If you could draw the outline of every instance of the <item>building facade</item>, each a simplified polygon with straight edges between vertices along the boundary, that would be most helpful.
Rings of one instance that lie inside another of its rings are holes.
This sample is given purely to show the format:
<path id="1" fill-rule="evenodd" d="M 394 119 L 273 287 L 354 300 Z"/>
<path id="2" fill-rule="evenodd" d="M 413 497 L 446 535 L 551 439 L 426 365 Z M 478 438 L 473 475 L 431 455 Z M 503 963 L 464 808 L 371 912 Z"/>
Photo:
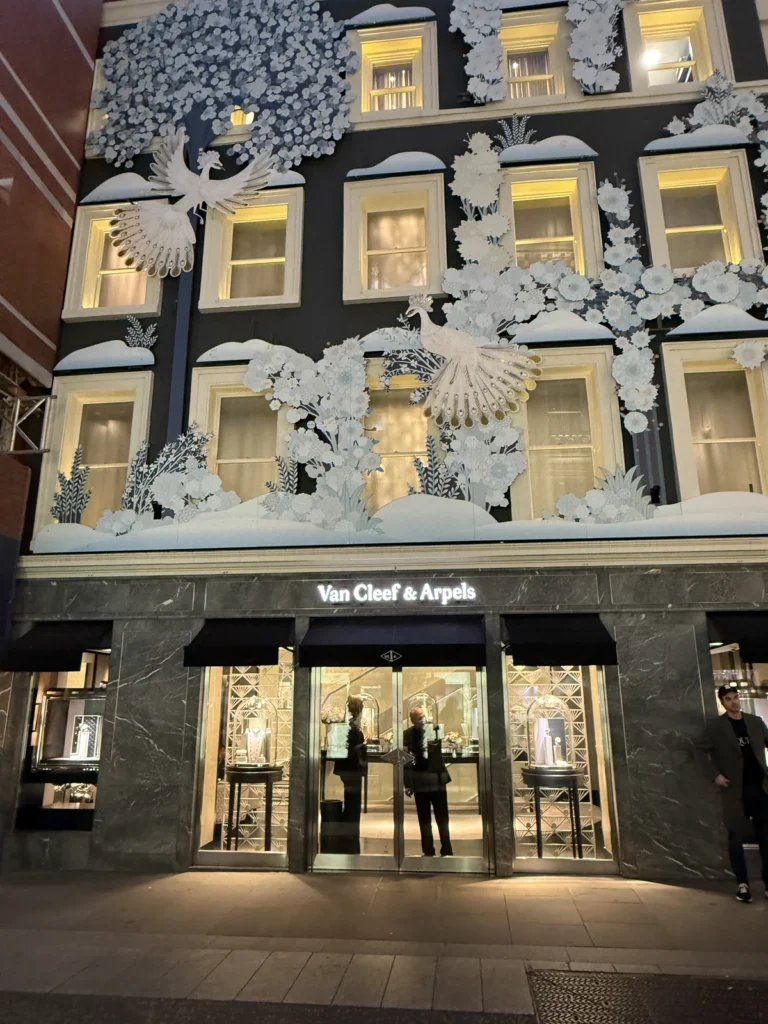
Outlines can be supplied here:
<path id="1" fill-rule="evenodd" d="M 762 152 L 768 72 L 759 4 L 703 0 L 606 2 L 597 22 L 575 3 L 437 1 L 426 7 L 333 0 L 297 14 L 292 2 L 194 0 L 166 16 L 161 3 L 115 0 L 105 7 L 101 64 L 75 223 L 31 550 L 22 558 L 1 690 L 0 833 L 3 867 L 183 870 L 193 866 L 315 870 L 568 871 L 676 878 L 721 877 L 726 869 L 715 797 L 693 763 L 693 741 L 715 708 L 718 681 L 736 679 L 755 712 L 768 715 L 768 382 Z M 435 786 L 425 798 L 411 764 L 411 722 L 424 712 Z M 253 196 L 224 188 L 260 148 L 280 158 Z M 221 29 L 209 55 L 215 78 L 183 110 L 199 37 Z M 213 184 L 203 222 L 164 204 L 192 192 L 191 174 Z M 350 753 L 347 701 L 359 697 L 365 756 Z M 172 246 L 139 252 L 159 220 L 179 226 Z M 200 105 L 207 103 L 217 164 L 199 156 Z M 234 43 L 252 31 L 262 84 Z M 442 857 L 431 856 L 424 816 L 441 828 Z M 151 273 L 164 262 L 194 266 L 174 276 Z M 183 155 L 173 132 L 182 121 L 190 141 Z"/>

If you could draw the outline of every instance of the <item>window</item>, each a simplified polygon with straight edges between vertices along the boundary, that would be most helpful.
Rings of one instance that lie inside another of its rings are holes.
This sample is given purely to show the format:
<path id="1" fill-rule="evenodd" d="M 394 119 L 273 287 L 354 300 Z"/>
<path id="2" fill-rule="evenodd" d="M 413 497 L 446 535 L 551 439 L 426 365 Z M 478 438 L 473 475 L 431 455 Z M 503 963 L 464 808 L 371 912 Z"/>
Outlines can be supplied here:
<path id="1" fill-rule="evenodd" d="M 692 3 L 687 0 L 641 0 L 626 6 L 624 17 L 634 92 L 673 91 L 688 87 L 694 89 L 711 75 L 717 66 L 728 78 L 733 76 L 727 37 L 720 0 L 702 0 Z"/>
<path id="2" fill-rule="evenodd" d="M 190 422 L 196 422 L 214 436 L 209 446 L 209 469 L 220 476 L 224 490 L 234 490 L 243 501 L 268 493 L 267 482 L 278 480 L 276 456 L 286 453 L 285 438 L 291 428 L 281 412 L 272 411 L 263 394 L 256 394 L 242 385 L 243 367 L 214 365 L 194 369 L 190 398 Z"/>
<path id="3" fill-rule="evenodd" d="M 74 229 L 70 265 L 62 319 L 75 321 L 93 318 L 109 319 L 122 318 L 129 314 L 158 314 L 160 310 L 161 292 L 161 280 L 129 267 L 120 256 L 110 237 L 110 221 L 114 214 L 114 206 L 93 205 L 81 207 L 77 213 Z"/>
<path id="4" fill-rule="evenodd" d="M 389 502 L 409 494 L 409 485 L 419 490 L 418 477 L 413 461 L 417 456 L 426 463 L 426 441 L 430 422 L 424 414 L 423 406 L 410 404 L 410 393 L 421 384 L 417 379 L 409 375 L 391 379 L 388 390 L 382 386 L 379 377 L 384 361 L 371 359 L 371 376 L 368 381 L 370 408 L 365 421 L 366 433 L 377 441 L 376 452 L 381 458 L 383 471 L 370 474 L 365 494 L 369 499 L 369 510 L 373 513 Z"/>
<path id="5" fill-rule="evenodd" d="M 580 273 L 598 275 L 602 267 L 602 248 L 594 171 L 592 163 L 584 163 L 549 167 L 507 168 L 504 174 L 505 186 L 502 193 L 502 209 L 510 218 L 513 226 L 507 241 L 514 246 L 518 266 L 527 267 L 537 261 L 561 261 Z"/>
<path id="6" fill-rule="evenodd" d="M 768 488 L 768 468 L 765 449 L 768 442 L 768 372 L 764 367 L 746 371 L 732 359 L 733 341 L 708 341 L 704 342 L 668 342 L 663 345 L 664 363 L 679 489 L 682 500 L 704 494 L 722 491 L 738 491 L 766 493 Z"/>
<path id="7" fill-rule="evenodd" d="M 69 476 L 76 448 L 80 445 L 83 450 L 83 464 L 90 468 L 86 486 L 92 493 L 81 520 L 84 525 L 94 527 L 103 511 L 119 509 L 129 466 L 147 432 L 152 385 L 152 371 L 97 374 L 55 378 L 53 392 L 56 398 L 48 425 L 46 445 L 50 450 L 43 458 L 35 531 L 52 522 L 50 509 L 57 486 L 57 473 L 62 472 Z"/>
<path id="8" fill-rule="evenodd" d="M 553 511 L 562 494 L 571 493 L 581 496 L 594 486 L 601 468 L 612 470 L 624 464 L 619 411 L 611 371 L 612 347 L 600 345 L 565 349 L 549 348 L 540 350 L 543 373 L 529 399 L 512 418 L 523 429 L 528 455 L 528 471 L 516 480 L 512 488 L 512 519 L 540 518 L 545 510 Z"/>
<path id="9" fill-rule="evenodd" d="M 303 224 L 303 188 L 266 190 L 254 204 L 229 215 L 209 210 L 207 217 L 199 309 L 203 311 L 213 311 L 225 308 L 258 308 L 266 306 L 299 306 L 301 299 L 301 259 Z"/>
<path id="10" fill-rule="evenodd" d="M 743 151 L 730 150 L 704 154 L 675 154 L 640 158 L 641 180 L 653 263 L 669 265 L 678 272 L 687 271 L 715 259 L 731 262 L 761 258 L 761 246 L 747 159 Z"/>
<path id="11" fill-rule="evenodd" d="M 439 106 L 438 91 L 437 46 L 436 23 L 431 22 L 409 25 L 393 25 L 349 31 L 349 44 L 360 54 L 360 69 L 352 78 L 354 96 L 351 114 L 353 121 L 413 116 L 437 111 Z"/>
<path id="12" fill-rule="evenodd" d="M 443 177 L 441 173 L 347 183 L 345 189 L 344 301 L 377 300 L 406 297 L 414 292 L 423 291 L 440 294 L 446 263 Z"/>
<path id="13" fill-rule="evenodd" d="M 549 97 L 563 96 L 566 92 L 566 77 L 563 72 L 567 62 L 561 36 L 562 11 L 552 9 L 550 18 L 542 22 L 540 12 L 503 16 L 500 36 L 504 54 L 503 66 L 507 79 L 509 100 L 540 100 Z"/>

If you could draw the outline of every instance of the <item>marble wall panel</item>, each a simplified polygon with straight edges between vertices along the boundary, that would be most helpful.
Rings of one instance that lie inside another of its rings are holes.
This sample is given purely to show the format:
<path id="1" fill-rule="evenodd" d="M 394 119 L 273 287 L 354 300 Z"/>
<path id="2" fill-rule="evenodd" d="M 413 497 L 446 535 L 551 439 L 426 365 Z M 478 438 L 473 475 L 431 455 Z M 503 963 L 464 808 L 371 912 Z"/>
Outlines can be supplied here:
<path id="1" fill-rule="evenodd" d="M 0 862 L 0 870 L 9 872 L 26 870 L 49 871 L 69 870 L 82 871 L 87 869 L 90 855 L 91 833 L 86 831 L 78 832 L 47 832 L 25 831 L 6 835 L 2 848 L 2 858 Z"/>
<path id="2" fill-rule="evenodd" d="M 193 612 L 197 593 L 204 589 L 198 581 L 180 578 L 119 580 L 90 578 L 86 580 L 19 581 L 14 606 L 14 616 L 19 619 L 67 618 L 72 619 L 148 617 L 155 615 L 169 616 L 188 615 Z"/>
<path id="3" fill-rule="evenodd" d="M 183 649 L 203 623 L 199 620 L 169 621 L 152 620 L 115 622 L 96 811 L 94 825 L 92 855 L 94 866 L 125 864 L 170 870 L 188 864 L 193 822 L 195 768 L 201 670 L 183 667 Z"/>
<path id="4" fill-rule="evenodd" d="M 0 843 L 13 829 L 17 803 L 19 780 L 27 742 L 32 689 L 31 674 L 26 672 L 2 672 L 0 676 Z"/>
<path id="5" fill-rule="evenodd" d="M 716 571 L 653 569 L 638 571 L 610 572 L 610 600 L 614 607 L 655 608 L 721 608 L 725 606 L 754 607 L 768 602 L 765 573 L 758 569 L 741 569 L 731 567 Z"/>
<path id="6" fill-rule="evenodd" d="M 505 877 L 512 875 L 514 852 L 512 781 L 508 734 L 508 705 L 501 624 L 499 615 L 485 615 L 486 644 L 486 686 L 487 694 L 490 789 L 491 797 L 490 806 L 485 808 L 485 818 L 490 840 L 493 845 L 495 871 L 498 876 Z"/>
<path id="7" fill-rule="evenodd" d="M 616 684 L 609 686 L 609 710 L 612 750 L 621 767 L 615 776 L 623 873 L 643 877 L 687 879 L 722 877 L 726 867 L 724 838 L 712 789 L 700 775 L 693 756 L 693 742 L 705 726 L 712 680 L 704 613 L 637 613 L 604 617 L 615 633 L 619 663 Z"/>
<path id="8" fill-rule="evenodd" d="M 313 833 L 309 823 L 310 805 L 310 781 L 309 776 L 311 761 L 309 754 L 310 734 L 310 719 L 312 708 L 310 683 L 311 669 L 304 667 L 295 667 L 294 672 L 293 707 L 293 721 L 290 786 L 289 797 L 288 860 L 289 870 L 300 873 L 307 871 L 308 859 L 312 852 L 307 849 L 308 840 Z M 298 639 L 302 637 L 308 627 L 308 618 L 297 619 L 296 630 Z"/>

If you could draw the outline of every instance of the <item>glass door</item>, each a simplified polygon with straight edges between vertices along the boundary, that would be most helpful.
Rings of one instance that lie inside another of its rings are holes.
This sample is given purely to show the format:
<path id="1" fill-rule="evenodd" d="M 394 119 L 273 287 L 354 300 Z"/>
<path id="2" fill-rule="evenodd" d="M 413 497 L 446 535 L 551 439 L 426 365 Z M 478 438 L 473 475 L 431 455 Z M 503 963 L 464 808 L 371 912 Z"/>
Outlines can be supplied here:
<path id="1" fill-rule="evenodd" d="M 483 670 L 474 668 L 413 668 L 395 671 L 388 667 L 314 668 L 313 673 L 313 712 L 311 729 L 313 821 L 310 843 L 312 867 L 319 869 L 488 872 L 488 846 L 485 823 L 486 793 L 486 730 Z"/>

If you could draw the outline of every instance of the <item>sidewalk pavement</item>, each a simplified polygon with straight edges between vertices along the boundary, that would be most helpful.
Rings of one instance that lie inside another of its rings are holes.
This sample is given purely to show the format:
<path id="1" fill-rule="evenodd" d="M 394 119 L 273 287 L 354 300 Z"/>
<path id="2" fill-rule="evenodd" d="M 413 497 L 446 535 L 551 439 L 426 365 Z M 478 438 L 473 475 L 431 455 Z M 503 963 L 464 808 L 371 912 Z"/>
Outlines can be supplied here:
<path id="1" fill-rule="evenodd" d="M 100 873 L 21 874 L 0 876 L 0 991 L 279 1004 L 468 1012 L 511 1015 L 509 1021 L 532 1022 L 534 1010 L 526 971 L 557 971 L 768 979 L 765 945 L 768 907 L 761 885 L 753 888 L 754 905 L 737 904 L 732 887 L 716 883 L 686 887 L 622 879 L 524 876 L 494 880 L 463 876 L 403 877 L 371 874 L 305 875 L 235 871 L 194 871 L 172 876 L 140 876 Z"/>

